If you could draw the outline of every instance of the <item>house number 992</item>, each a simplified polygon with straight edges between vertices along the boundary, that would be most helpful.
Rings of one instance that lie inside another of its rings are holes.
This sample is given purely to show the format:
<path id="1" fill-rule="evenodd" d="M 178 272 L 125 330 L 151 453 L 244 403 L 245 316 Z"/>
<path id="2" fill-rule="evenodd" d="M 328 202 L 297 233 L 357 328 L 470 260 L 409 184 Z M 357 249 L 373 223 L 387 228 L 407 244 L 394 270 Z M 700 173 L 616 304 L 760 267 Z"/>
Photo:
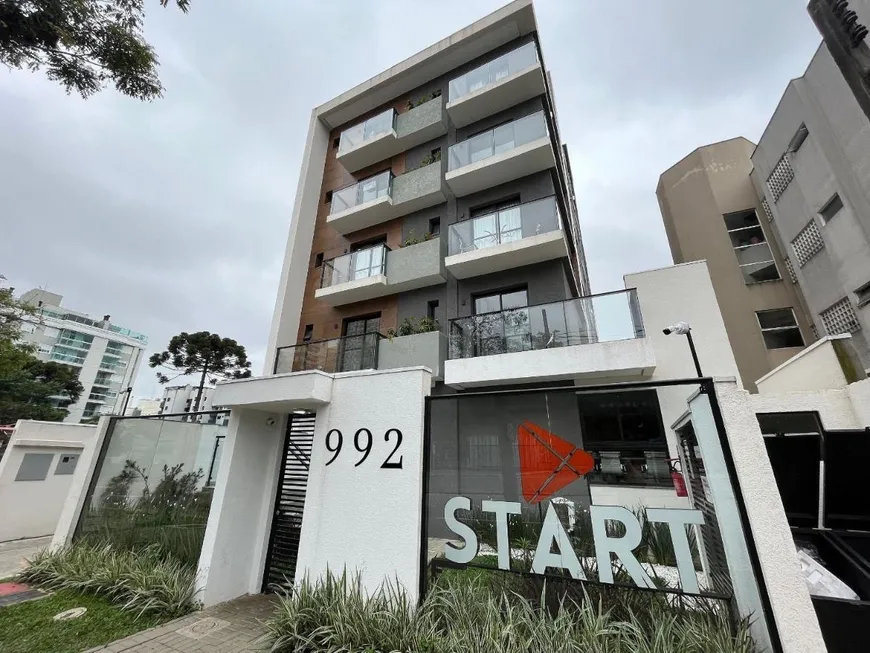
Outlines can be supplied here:
<path id="1" fill-rule="evenodd" d="M 391 428 L 384 435 L 384 441 L 388 443 L 395 439 L 395 447 L 379 467 L 386 469 L 403 469 L 403 456 L 399 455 L 397 460 L 394 460 L 402 442 L 403 436 L 399 429 Z M 362 456 L 353 466 L 359 467 L 369 456 L 372 450 L 374 439 L 370 430 L 366 428 L 359 428 L 353 438 L 353 446 Z M 338 458 L 345 438 L 339 429 L 331 429 L 326 435 L 325 443 L 327 450 L 333 454 L 331 459 L 324 464 L 328 466 Z"/>

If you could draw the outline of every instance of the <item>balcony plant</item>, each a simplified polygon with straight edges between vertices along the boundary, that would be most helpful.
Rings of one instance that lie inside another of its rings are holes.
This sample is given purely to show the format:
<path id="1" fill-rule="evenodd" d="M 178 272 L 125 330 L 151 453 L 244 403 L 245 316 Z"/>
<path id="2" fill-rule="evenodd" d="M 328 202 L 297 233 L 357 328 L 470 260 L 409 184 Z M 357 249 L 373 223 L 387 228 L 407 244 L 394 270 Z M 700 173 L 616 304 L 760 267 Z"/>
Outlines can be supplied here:
<path id="1" fill-rule="evenodd" d="M 423 96 L 416 101 L 411 100 L 409 99 L 406 105 L 408 111 L 417 107 L 422 105 L 431 100 L 441 96 L 441 90 L 439 89 Z"/>
<path id="2" fill-rule="evenodd" d="M 411 316 L 404 319 L 397 329 L 388 329 L 386 334 L 387 338 L 391 340 L 396 337 L 401 337 L 425 333 L 439 330 L 440 326 L 438 320 L 427 317 L 420 318 Z"/>
<path id="3" fill-rule="evenodd" d="M 423 235 L 422 239 L 417 237 L 414 230 L 410 230 L 410 231 L 408 236 L 402 244 L 402 247 L 406 247 L 422 243 L 436 238 L 436 235 L 428 232 Z"/>

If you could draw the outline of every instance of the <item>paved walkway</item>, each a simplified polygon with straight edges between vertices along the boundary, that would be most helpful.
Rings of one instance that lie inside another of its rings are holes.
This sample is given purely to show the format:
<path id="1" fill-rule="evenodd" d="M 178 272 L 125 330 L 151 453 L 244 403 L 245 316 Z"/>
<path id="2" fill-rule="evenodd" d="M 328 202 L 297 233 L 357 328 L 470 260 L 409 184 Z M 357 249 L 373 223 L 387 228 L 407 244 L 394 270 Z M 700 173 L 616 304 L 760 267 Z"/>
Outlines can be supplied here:
<path id="1" fill-rule="evenodd" d="M 268 595 L 252 595 L 215 606 L 129 637 L 85 652 L 90 653 L 234 653 L 269 650 L 261 640 L 266 630 L 261 622 L 273 613 L 275 597 Z"/>
<path id="2" fill-rule="evenodd" d="M 32 556 L 51 542 L 51 536 L 25 539 L 4 542 L 0 542 L 0 579 L 5 579 L 13 576 L 19 572 L 25 565 L 25 559 Z"/>

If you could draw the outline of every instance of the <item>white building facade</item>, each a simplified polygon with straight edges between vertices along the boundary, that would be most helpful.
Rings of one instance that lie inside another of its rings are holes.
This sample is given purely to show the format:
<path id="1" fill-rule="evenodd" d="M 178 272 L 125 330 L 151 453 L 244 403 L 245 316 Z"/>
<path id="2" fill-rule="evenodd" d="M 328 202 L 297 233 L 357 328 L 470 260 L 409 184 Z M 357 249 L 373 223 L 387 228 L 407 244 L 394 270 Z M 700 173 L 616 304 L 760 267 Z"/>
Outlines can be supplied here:
<path id="1" fill-rule="evenodd" d="M 23 294 L 20 299 L 37 309 L 34 315 L 26 317 L 21 330 L 21 339 L 36 346 L 36 356 L 42 360 L 66 364 L 76 369 L 84 391 L 76 402 L 64 407 L 70 412 L 64 421 L 68 423 L 78 423 L 101 415 L 121 413 L 139 368 L 148 339 L 145 335 L 111 323 L 109 314 L 98 320 L 61 306 L 62 295 L 35 289 Z"/>

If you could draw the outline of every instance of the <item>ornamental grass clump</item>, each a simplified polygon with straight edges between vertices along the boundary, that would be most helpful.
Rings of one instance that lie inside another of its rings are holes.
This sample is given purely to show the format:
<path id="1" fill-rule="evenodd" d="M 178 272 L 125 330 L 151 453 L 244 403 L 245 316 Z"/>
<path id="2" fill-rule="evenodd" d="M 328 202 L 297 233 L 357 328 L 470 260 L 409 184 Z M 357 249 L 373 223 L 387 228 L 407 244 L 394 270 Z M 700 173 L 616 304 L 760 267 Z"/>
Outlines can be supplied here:
<path id="1" fill-rule="evenodd" d="M 622 610 L 624 616 L 616 618 L 611 610 L 588 598 L 580 603 L 568 598 L 556 601 L 546 595 L 546 586 L 539 600 L 531 601 L 509 591 L 494 591 L 482 576 L 444 576 L 432 587 L 421 606 L 415 607 L 397 583 L 389 583 L 368 596 L 359 576 L 327 574 L 322 581 L 313 583 L 307 579 L 282 595 L 274 616 L 266 623 L 272 652 L 295 652 L 368 653 L 378 651 L 402 651 L 418 653 L 531 653 L 757 653 L 746 620 L 732 625 L 724 610 L 676 610 L 659 604 L 649 607 L 654 614 Z"/>
<path id="2" fill-rule="evenodd" d="M 45 550 L 36 554 L 29 562 L 29 566 L 18 575 L 19 580 L 55 590 L 68 590 L 104 597 L 117 605 L 138 615 L 149 614 L 172 618 L 187 614 L 196 608 L 195 570 L 164 554 L 158 547 L 152 546 L 136 550 L 119 550 L 108 545 L 74 544 L 53 552 Z"/>

